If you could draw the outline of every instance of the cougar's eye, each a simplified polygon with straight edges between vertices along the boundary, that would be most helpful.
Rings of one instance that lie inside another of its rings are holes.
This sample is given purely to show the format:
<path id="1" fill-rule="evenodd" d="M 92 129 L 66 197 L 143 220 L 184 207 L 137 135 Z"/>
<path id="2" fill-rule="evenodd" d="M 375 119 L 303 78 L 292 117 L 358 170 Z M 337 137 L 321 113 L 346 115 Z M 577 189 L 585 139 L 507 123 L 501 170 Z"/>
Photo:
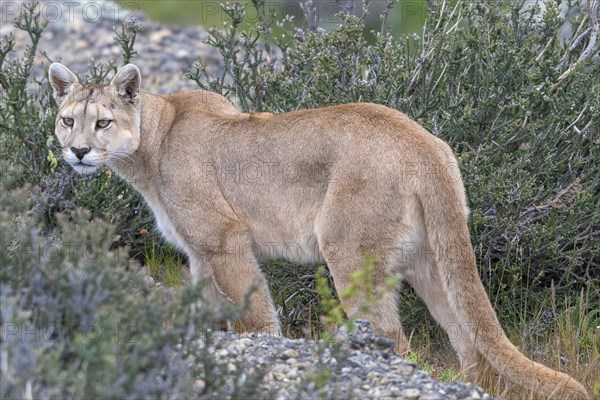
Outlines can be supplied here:
<path id="1" fill-rule="evenodd" d="M 72 118 L 64 117 L 62 118 L 62 122 L 65 126 L 70 127 L 72 127 L 74 123 L 74 120 Z"/>
<path id="2" fill-rule="evenodd" d="M 107 119 L 102 119 L 97 121 L 96 128 L 100 128 L 101 129 L 106 128 L 110 125 L 112 121 Z"/>

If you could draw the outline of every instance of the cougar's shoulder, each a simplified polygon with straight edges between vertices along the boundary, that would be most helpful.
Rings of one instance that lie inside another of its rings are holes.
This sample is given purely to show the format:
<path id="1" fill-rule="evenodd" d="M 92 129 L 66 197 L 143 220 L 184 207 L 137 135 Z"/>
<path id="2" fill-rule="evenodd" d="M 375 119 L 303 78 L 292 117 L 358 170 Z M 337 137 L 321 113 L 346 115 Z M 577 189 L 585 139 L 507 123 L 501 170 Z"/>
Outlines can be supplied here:
<path id="1" fill-rule="evenodd" d="M 201 90 L 186 90 L 177 93 L 162 95 L 161 97 L 172 104 L 175 108 L 178 114 L 183 113 L 188 111 L 203 112 L 226 115 L 242 115 L 224 96 L 212 92 Z"/>

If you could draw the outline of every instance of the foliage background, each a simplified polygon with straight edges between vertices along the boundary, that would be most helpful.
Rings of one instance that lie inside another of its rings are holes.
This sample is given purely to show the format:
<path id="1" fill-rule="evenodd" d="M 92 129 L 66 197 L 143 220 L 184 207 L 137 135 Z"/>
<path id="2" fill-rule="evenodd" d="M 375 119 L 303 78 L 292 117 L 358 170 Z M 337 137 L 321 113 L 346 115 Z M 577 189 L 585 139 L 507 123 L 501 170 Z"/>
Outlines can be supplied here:
<path id="1" fill-rule="evenodd" d="M 227 16 L 219 6 L 220 1 L 168 0 L 151 0 L 137 1 L 119 0 L 117 3 L 130 9 L 135 8 L 147 14 L 152 20 L 177 26 L 198 25 L 208 27 L 220 27 Z M 428 14 L 428 0 L 399 0 L 390 14 L 390 29 L 397 35 L 414 33 L 420 31 Z M 327 28 L 333 27 L 337 21 L 337 14 L 342 11 L 361 12 L 361 5 L 359 1 L 345 0 L 336 0 L 332 1 L 313 1 L 322 27 Z M 268 10 L 273 10 L 280 20 L 286 15 L 296 16 L 296 23 L 305 23 L 303 7 L 305 2 L 294 0 L 265 0 L 265 5 Z M 386 6 L 386 0 L 371 0 L 369 6 L 369 13 L 365 19 L 365 34 L 369 35 L 371 30 L 376 28 L 380 25 L 379 16 Z M 256 21 L 257 15 L 252 0 L 242 0 L 237 2 L 247 8 L 246 18 L 242 26 L 250 29 Z M 282 34 L 285 29 L 277 32 Z"/>

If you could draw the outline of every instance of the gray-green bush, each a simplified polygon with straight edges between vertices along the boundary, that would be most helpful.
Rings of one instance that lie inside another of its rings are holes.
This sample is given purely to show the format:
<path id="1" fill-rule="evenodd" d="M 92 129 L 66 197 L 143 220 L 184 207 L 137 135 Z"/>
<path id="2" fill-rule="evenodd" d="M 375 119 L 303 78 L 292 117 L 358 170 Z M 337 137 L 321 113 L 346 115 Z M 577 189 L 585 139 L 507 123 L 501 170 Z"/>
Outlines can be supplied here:
<path id="1" fill-rule="evenodd" d="M 0 352 L 1 364 L 0 397 L 5 399 L 180 398 L 206 398 L 255 397 L 260 395 L 258 385 L 265 372 L 256 366 L 252 379 L 245 376 L 241 360 L 230 360 L 237 368 L 233 373 L 214 356 L 220 344 L 212 335 L 220 318 L 235 318 L 237 314 L 232 310 L 218 316 L 203 308 L 198 309 L 202 288 L 190 284 L 174 295 L 167 296 L 168 289 L 149 289 L 140 273 L 125 268 L 129 257 L 127 248 L 110 249 L 114 239 L 114 226 L 91 217 L 90 212 L 80 209 L 57 216 L 54 226 L 45 225 L 43 212 L 36 212 L 32 195 L 39 195 L 39 190 L 28 185 L 10 191 L 4 186 L 0 198 L 0 226 L 2 230 L 2 250 L 0 274 Z"/>

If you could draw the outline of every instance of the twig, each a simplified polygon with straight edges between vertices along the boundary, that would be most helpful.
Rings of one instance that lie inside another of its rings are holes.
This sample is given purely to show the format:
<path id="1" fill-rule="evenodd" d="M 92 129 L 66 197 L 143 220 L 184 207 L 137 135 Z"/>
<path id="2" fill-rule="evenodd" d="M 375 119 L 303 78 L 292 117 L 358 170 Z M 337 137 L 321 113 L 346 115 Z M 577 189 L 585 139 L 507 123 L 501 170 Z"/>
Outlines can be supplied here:
<path id="1" fill-rule="evenodd" d="M 561 61 L 556 68 L 557 71 L 560 71 L 568 61 L 571 54 L 579 44 L 582 39 L 590 33 L 590 28 L 586 28 L 585 32 L 581 33 L 581 31 L 586 24 L 588 20 L 588 15 L 585 15 L 582 19 L 576 31 L 572 36 L 573 38 L 569 47 L 566 52 Z"/>
<path id="2" fill-rule="evenodd" d="M 579 121 L 583 115 L 588 109 L 588 105 L 586 104 L 585 106 L 573 122 L 566 127 L 561 133 L 562 134 L 569 131 L 572 127 L 574 127 L 577 122 L 579 122 Z M 575 129 L 577 130 L 576 126 Z"/>
<path id="3" fill-rule="evenodd" d="M 598 46 L 598 36 L 600 32 L 600 28 L 598 20 L 598 13 L 600 4 L 600 0 L 590 0 L 588 4 L 588 11 L 591 27 L 587 30 L 582 35 L 589 31 L 589 41 L 587 46 L 580 55 L 577 61 L 568 68 L 559 78 L 557 82 L 552 85 L 549 90 L 549 93 L 553 93 L 578 66 L 589 58 L 594 55 Z M 578 36 L 577 40 L 581 40 Z"/>

